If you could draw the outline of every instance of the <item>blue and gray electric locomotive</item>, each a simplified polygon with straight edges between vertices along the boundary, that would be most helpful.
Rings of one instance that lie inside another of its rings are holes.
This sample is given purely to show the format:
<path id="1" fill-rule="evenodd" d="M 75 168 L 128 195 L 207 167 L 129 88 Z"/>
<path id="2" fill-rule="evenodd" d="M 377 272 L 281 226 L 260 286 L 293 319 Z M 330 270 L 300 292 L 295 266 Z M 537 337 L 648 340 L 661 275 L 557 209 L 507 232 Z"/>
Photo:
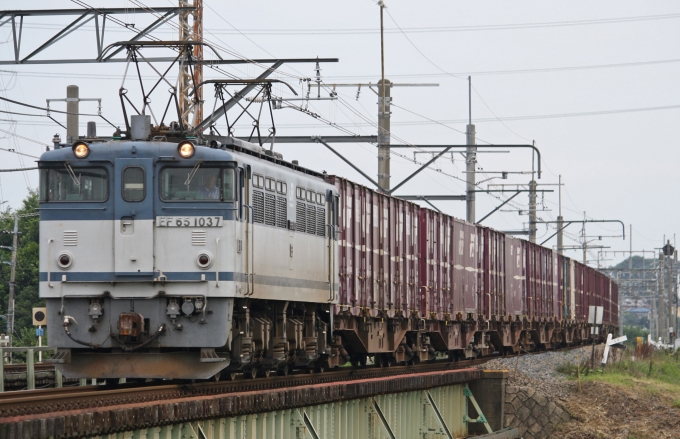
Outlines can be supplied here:
<path id="1" fill-rule="evenodd" d="M 78 142 L 44 153 L 40 160 L 40 294 L 48 305 L 50 345 L 59 348 L 53 360 L 66 377 L 135 378 L 210 378 L 224 371 L 232 375 L 239 371 L 254 376 L 318 365 L 327 355 L 332 303 L 337 299 L 335 221 L 338 191 L 319 174 L 280 161 L 281 157 L 258 146 L 231 138 L 222 138 L 223 144 L 214 139 L 211 147 L 198 146 L 188 139 L 175 144 L 166 141 L 126 140 Z"/>

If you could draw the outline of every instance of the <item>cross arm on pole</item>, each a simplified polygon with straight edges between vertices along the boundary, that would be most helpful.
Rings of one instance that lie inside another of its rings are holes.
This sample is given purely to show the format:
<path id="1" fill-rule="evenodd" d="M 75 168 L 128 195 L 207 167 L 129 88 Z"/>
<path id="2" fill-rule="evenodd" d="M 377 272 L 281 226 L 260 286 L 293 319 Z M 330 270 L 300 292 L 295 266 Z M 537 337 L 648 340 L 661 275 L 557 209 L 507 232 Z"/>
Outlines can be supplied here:
<path id="1" fill-rule="evenodd" d="M 452 145 L 447 147 L 422 166 L 417 170 L 403 180 L 393 188 L 386 193 L 391 194 L 400 187 L 406 183 L 415 176 L 444 154 L 450 150 L 454 146 Z"/>
<path id="2" fill-rule="evenodd" d="M 537 223 L 549 224 L 553 223 L 568 223 L 567 225 L 574 223 L 609 223 L 613 222 L 621 224 L 622 228 L 622 236 L 625 241 L 625 226 L 623 222 L 619 220 L 589 220 L 585 219 L 583 220 L 574 220 L 568 221 L 564 220 L 560 221 L 537 221 Z M 541 245 L 547 241 L 546 239 Z M 549 239 L 555 235 L 552 235 Z"/>
<path id="3" fill-rule="evenodd" d="M 492 149 L 505 148 L 531 148 L 537 155 L 538 160 L 537 165 L 537 176 L 539 180 L 542 174 L 541 163 L 541 153 L 535 145 L 527 144 L 493 144 L 491 145 L 473 145 L 477 148 L 488 148 Z M 452 148 L 467 148 L 471 145 L 390 145 L 390 148 L 409 148 L 413 147 L 422 148 L 446 148 L 447 151 Z"/>
<path id="4" fill-rule="evenodd" d="M 350 161 L 334 149 L 320 137 L 316 137 L 316 141 L 321 144 L 325 146 L 332 152 L 335 154 L 351 167 L 365 178 L 372 183 L 378 188 L 380 188 L 379 184 L 360 169 Z"/>
<path id="5" fill-rule="evenodd" d="M 502 207 L 509 202 L 518 195 L 519 195 L 520 191 L 518 191 L 498 206 L 477 222 L 478 224 L 480 223 L 497 211 Z"/>
<path id="6" fill-rule="evenodd" d="M 549 237 L 539 244 L 542 246 L 543 245 L 555 236 L 560 232 L 564 230 L 567 227 L 573 223 L 571 222 L 567 222 L 565 225 L 560 228 L 554 233 Z"/>

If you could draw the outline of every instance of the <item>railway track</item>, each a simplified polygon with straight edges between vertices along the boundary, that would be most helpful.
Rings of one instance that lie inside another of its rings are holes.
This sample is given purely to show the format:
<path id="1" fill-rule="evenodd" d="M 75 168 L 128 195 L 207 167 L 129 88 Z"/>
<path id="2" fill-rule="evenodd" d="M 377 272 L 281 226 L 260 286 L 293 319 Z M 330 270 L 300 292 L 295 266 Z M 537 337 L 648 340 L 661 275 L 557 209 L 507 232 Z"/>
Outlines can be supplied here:
<path id="1" fill-rule="evenodd" d="M 191 397 L 289 388 L 344 381 L 374 379 L 409 374 L 471 368 L 501 356 L 495 356 L 453 362 L 445 359 L 408 366 L 376 367 L 343 367 L 335 370 L 313 374 L 301 372 L 292 375 L 229 381 L 207 382 L 174 382 L 163 381 L 148 383 L 132 383 L 107 386 L 81 386 L 44 389 L 29 391 L 0 393 L 0 419 L 12 417 L 115 406 L 145 402 L 159 401 Z M 544 351 L 524 353 L 529 356 L 544 353 Z M 569 350 L 581 345 L 560 349 Z"/>

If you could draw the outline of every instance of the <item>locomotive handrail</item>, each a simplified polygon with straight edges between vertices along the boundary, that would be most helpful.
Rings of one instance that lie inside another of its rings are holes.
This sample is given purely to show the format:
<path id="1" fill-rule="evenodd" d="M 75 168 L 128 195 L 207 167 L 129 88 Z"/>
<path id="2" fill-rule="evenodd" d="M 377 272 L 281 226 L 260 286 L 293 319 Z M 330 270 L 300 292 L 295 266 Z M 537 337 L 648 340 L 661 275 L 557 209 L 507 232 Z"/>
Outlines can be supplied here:
<path id="1" fill-rule="evenodd" d="M 246 293 L 246 297 L 254 293 L 254 291 L 251 294 L 251 274 L 248 272 L 250 267 L 251 271 L 253 267 L 249 263 L 249 259 L 251 259 L 251 254 L 253 253 L 252 248 L 249 244 L 251 234 L 254 238 L 254 225 L 251 233 L 249 225 L 253 216 L 250 211 L 253 211 L 253 206 L 244 203 L 243 206 L 250 210 L 247 217 L 246 222 L 246 250 L 248 253 L 246 256 L 246 282 L 247 286 Z"/>
<path id="2" fill-rule="evenodd" d="M 106 207 L 69 207 L 69 210 L 106 210 Z M 35 210 L 63 210 L 63 208 L 48 208 L 43 207 L 39 208 L 35 208 Z"/>
<path id="3" fill-rule="evenodd" d="M 239 208 L 237 207 L 193 207 L 189 206 L 185 207 L 181 206 L 164 206 L 160 209 L 166 210 L 170 210 L 174 209 L 179 210 L 239 210 Z"/>
<path id="4" fill-rule="evenodd" d="M 216 287 L 220 286 L 219 285 L 219 261 L 218 257 L 219 251 L 219 241 L 220 241 L 219 237 L 216 238 L 215 259 L 215 267 L 216 283 Z"/>

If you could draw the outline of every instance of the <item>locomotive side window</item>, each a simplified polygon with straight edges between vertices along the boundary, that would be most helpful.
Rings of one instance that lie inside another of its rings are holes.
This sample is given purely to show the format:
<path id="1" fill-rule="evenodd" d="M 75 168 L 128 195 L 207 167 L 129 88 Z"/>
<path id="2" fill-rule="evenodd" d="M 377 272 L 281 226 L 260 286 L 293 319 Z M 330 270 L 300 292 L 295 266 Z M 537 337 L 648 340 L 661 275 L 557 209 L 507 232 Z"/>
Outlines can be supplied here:
<path id="1" fill-rule="evenodd" d="M 253 186 L 259 188 L 263 188 L 264 184 L 264 180 L 265 181 L 263 176 L 257 174 L 253 174 L 253 179 L 252 177 L 253 185 Z"/>
<path id="2" fill-rule="evenodd" d="M 137 202 L 142 201 L 145 197 L 145 173 L 143 168 L 139 167 L 128 167 L 123 170 L 122 181 L 122 198 L 128 202 Z"/>
<path id="3" fill-rule="evenodd" d="M 102 168 L 73 168 L 69 167 L 49 169 L 42 169 L 40 175 L 40 202 L 105 202 L 108 198 L 108 174 L 106 170 Z"/>
<path id="4" fill-rule="evenodd" d="M 271 178 L 266 178 L 265 185 L 265 189 L 269 191 L 274 191 L 275 189 L 275 180 Z"/>
<path id="5" fill-rule="evenodd" d="M 234 200 L 234 170 L 230 168 L 190 168 L 166 168 L 161 171 L 161 187 L 160 196 L 163 201 L 194 201 L 198 200 L 208 202 L 230 201 Z"/>
<path id="6" fill-rule="evenodd" d="M 277 181 L 276 184 L 276 191 L 279 193 L 284 195 L 287 194 L 287 184 L 283 182 L 279 181 Z"/>

